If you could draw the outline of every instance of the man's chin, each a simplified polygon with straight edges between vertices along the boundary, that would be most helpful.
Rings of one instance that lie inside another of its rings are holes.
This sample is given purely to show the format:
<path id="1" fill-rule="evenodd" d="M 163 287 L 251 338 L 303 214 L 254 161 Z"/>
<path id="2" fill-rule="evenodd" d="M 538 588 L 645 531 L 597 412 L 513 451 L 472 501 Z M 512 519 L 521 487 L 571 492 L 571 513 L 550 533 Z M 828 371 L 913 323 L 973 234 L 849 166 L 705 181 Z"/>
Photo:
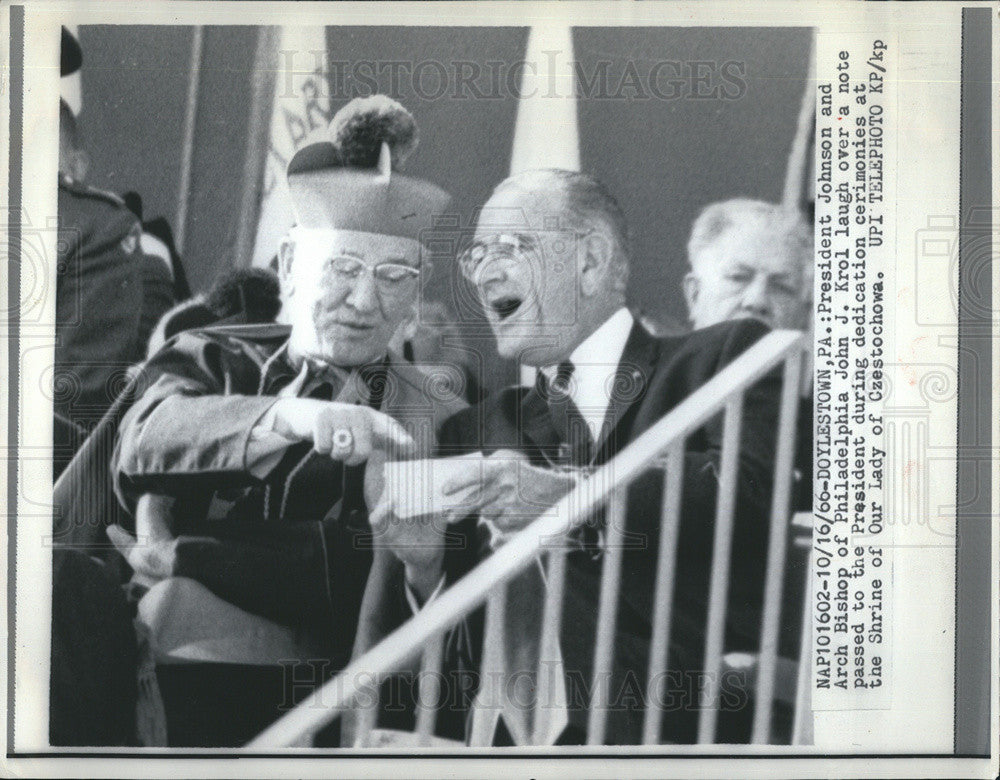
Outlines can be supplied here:
<path id="1" fill-rule="evenodd" d="M 322 359 L 329 364 L 345 368 L 360 366 L 379 360 L 385 356 L 387 348 L 378 351 L 374 347 L 362 348 L 359 344 L 358 348 L 345 347 L 339 344 L 323 350 Z"/>
<path id="2" fill-rule="evenodd" d="M 530 349 L 535 343 L 531 337 L 527 337 L 523 334 L 505 333 L 502 332 L 498 333 L 494 328 L 494 336 L 496 340 L 497 350 L 501 358 L 516 360 L 520 361 L 525 351 Z"/>
<path id="3" fill-rule="evenodd" d="M 504 359 L 515 359 L 519 360 L 523 350 L 521 343 L 510 339 L 502 339 L 497 341 L 497 348 L 499 356 Z"/>

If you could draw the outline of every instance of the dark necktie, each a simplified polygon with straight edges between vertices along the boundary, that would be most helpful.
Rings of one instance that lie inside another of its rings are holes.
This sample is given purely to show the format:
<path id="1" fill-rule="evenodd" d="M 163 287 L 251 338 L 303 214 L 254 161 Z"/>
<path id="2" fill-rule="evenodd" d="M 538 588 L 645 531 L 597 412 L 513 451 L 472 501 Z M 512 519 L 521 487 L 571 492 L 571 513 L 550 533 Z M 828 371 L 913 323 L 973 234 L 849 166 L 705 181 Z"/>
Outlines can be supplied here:
<path id="1" fill-rule="evenodd" d="M 572 398 L 574 365 L 569 361 L 563 361 L 557 368 L 556 376 L 550 382 L 544 372 L 537 372 L 536 390 L 547 403 L 552 424 L 561 444 L 560 451 L 560 465 L 582 466 L 589 465 L 592 458 L 593 443 L 588 425 Z"/>

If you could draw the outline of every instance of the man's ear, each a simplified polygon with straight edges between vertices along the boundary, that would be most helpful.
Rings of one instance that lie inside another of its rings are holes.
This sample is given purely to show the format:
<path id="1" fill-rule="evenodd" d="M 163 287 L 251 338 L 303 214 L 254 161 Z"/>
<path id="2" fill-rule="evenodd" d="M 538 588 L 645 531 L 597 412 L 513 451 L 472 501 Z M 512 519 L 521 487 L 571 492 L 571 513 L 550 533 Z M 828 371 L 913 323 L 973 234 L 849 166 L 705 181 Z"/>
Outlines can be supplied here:
<path id="1" fill-rule="evenodd" d="M 597 293 L 614 282 L 610 277 L 610 272 L 614 255 L 614 245 L 602 231 L 595 231 L 582 238 L 580 276 L 580 289 L 582 294 L 588 297 Z"/>
<path id="2" fill-rule="evenodd" d="M 700 292 L 700 280 L 692 270 L 686 274 L 683 279 L 682 285 L 689 316 L 689 318 L 693 315 L 694 309 L 697 303 L 698 296 Z"/>
<path id="3" fill-rule="evenodd" d="M 294 242 L 290 237 L 284 237 L 280 245 L 278 256 L 278 274 L 282 292 L 285 297 L 291 294 L 294 290 L 294 286 L 292 280 L 291 270 L 294 254 Z"/>
<path id="4" fill-rule="evenodd" d="M 90 158 L 88 153 L 82 149 L 75 149 L 72 153 L 71 164 L 72 170 L 71 174 L 75 181 L 80 182 L 84 182 L 89 171 L 90 163 Z"/>

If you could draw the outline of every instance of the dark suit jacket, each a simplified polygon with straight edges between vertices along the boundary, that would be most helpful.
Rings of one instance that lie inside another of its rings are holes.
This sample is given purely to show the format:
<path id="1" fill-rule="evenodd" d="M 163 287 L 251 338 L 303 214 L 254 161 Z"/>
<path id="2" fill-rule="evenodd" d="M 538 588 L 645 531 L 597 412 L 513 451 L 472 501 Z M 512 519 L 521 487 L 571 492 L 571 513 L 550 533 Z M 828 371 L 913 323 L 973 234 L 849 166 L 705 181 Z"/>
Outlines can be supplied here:
<path id="1" fill-rule="evenodd" d="M 695 738 L 699 676 L 703 663 L 707 602 L 722 435 L 722 415 L 689 436 L 685 452 L 682 509 L 669 664 L 670 674 L 662 739 L 668 742 L 692 742 Z M 656 339 L 637 324 L 632 330 L 619 365 L 619 378 L 594 464 L 606 462 L 768 331 L 760 322 L 741 319 L 680 336 Z M 725 651 L 753 650 L 758 643 L 780 382 L 776 373 L 746 392 L 740 446 L 739 471 Z M 630 488 L 607 737 L 609 744 L 632 744 L 640 742 L 644 700 L 660 527 L 662 471 L 642 475 Z M 584 732 L 591 684 L 602 559 L 600 548 L 585 533 L 580 548 L 569 554 L 561 641 L 572 727 Z M 558 443 L 552 431 L 531 412 L 530 389 L 519 387 L 509 389 L 448 419 L 441 433 L 440 452 L 515 449 L 526 453 L 535 464 L 545 465 L 544 451 Z M 408 615 L 401 592 L 400 568 L 384 567 L 392 573 L 369 584 L 355 653 L 365 649 Z M 464 523 L 469 542 L 464 549 L 445 554 L 449 582 L 471 569 L 483 553 L 482 537 L 472 518 Z M 723 708 L 746 709 L 747 694 L 723 680 Z M 474 635 L 482 620 L 469 621 Z"/>
<path id="2" fill-rule="evenodd" d="M 283 462 L 261 479 L 251 474 L 245 457 L 252 428 L 276 401 L 276 395 L 297 373 L 282 357 L 268 361 L 288 341 L 287 325 L 251 325 L 207 328 L 180 334 L 147 363 L 137 381 L 147 389 L 129 394 L 129 404 L 123 412 L 112 459 L 114 485 L 122 506 L 131 514 L 140 495 L 148 493 L 173 497 L 173 533 L 209 539 L 186 538 L 178 546 L 174 574 L 196 579 L 228 602 L 282 624 L 310 631 L 329 652 L 336 668 L 346 660 L 353 642 L 359 605 L 371 560 L 371 535 L 362 490 L 365 466 L 347 468 L 313 452 L 308 442 L 288 447 Z M 391 359 L 386 368 L 381 410 L 402 422 L 427 453 L 432 450 L 441 421 L 466 405 L 421 367 Z"/>

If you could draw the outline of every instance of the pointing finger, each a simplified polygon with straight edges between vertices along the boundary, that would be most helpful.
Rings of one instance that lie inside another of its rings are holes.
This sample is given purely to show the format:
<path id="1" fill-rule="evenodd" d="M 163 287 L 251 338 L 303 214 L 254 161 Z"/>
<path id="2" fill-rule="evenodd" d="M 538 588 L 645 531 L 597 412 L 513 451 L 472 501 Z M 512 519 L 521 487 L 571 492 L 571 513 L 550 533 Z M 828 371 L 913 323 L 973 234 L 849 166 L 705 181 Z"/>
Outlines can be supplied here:
<path id="1" fill-rule="evenodd" d="M 395 455 L 410 455 L 416 450 L 416 443 L 413 438 L 399 422 L 386 414 L 372 410 L 372 423 L 373 445 L 389 450 Z"/>

